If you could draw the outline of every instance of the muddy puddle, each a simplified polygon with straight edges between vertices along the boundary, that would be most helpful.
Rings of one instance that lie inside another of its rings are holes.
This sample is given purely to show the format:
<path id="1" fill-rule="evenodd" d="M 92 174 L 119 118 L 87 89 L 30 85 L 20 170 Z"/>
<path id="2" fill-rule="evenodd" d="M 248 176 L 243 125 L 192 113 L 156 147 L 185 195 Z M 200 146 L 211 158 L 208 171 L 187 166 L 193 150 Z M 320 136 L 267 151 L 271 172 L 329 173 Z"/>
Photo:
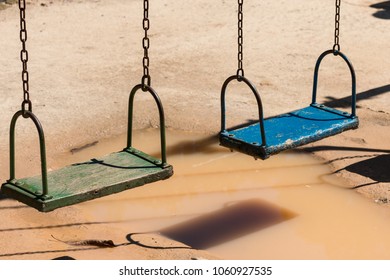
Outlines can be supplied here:
<path id="1" fill-rule="evenodd" d="M 112 229 L 131 228 L 140 234 L 148 232 L 158 232 L 167 237 L 184 243 L 194 248 L 203 249 L 219 257 L 228 259 L 390 259 L 390 238 L 389 211 L 362 197 L 353 190 L 348 189 L 343 181 L 330 173 L 330 169 L 324 162 L 302 153 L 284 152 L 265 161 L 254 159 L 219 146 L 216 137 L 183 132 L 167 131 L 167 145 L 168 162 L 174 166 L 174 176 L 167 180 L 154 183 L 145 186 L 74 206 L 91 220 L 116 221 Z M 92 144 L 61 156 L 58 165 L 62 165 L 99 156 L 121 149 L 126 141 L 124 136 Z M 157 130 L 136 132 L 133 146 L 153 155 L 159 156 L 159 139 Z"/>

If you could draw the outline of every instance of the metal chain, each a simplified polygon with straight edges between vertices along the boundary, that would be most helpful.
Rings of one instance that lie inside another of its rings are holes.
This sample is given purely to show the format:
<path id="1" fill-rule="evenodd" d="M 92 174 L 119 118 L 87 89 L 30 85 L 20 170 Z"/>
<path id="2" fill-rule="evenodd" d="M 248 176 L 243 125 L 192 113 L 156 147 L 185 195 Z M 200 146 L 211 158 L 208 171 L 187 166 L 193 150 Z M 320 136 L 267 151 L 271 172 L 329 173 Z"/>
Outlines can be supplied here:
<path id="1" fill-rule="evenodd" d="M 143 75 L 141 83 L 142 83 L 142 90 L 145 91 L 147 90 L 146 85 L 150 87 L 151 85 L 151 78 L 149 72 L 149 61 L 148 50 L 150 46 L 150 41 L 148 37 L 148 31 L 150 26 L 149 17 L 148 19 L 149 7 L 149 0 L 144 0 L 144 9 L 143 28 L 145 32 L 145 33 L 144 37 L 142 41 L 144 51 L 143 64 Z"/>
<path id="2" fill-rule="evenodd" d="M 335 5 L 336 5 L 335 22 L 334 42 L 333 50 L 336 54 L 336 52 L 340 51 L 339 36 L 340 18 L 340 10 L 341 0 L 336 0 Z"/>
<path id="3" fill-rule="evenodd" d="M 237 76 L 240 77 L 244 77 L 243 62 L 243 0 L 238 0 L 238 65 Z"/>
<path id="4" fill-rule="evenodd" d="M 23 96 L 22 109 L 24 113 L 27 110 L 32 112 L 32 104 L 30 100 L 29 89 L 29 74 L 27 70 L 28 54 L 27 49 L 26 51 L 27 32 L 26 28 L 25 13 L 26 5 L 25 0 L 19 0 L 20 20 L 20 40 L 22 44 L 22 49 L 20 53 L 20 56 L 23 68 L 22 72 L 23 92 Z M 26 106 L 28 106 L 28 107 L 26 110 Z"/>

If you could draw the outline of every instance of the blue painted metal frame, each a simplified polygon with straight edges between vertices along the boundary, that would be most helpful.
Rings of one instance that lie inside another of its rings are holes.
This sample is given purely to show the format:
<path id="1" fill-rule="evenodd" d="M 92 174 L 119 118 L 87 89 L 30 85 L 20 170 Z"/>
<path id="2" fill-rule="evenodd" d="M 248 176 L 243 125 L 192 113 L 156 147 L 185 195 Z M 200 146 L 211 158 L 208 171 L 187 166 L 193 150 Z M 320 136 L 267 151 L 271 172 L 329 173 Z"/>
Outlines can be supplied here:
<path id="1" fill-rule="evenodd" d="M 237 75 L 229 77 L 224 83 L 221 90 L 221 121 L 220 144 L 224 146 L 258 158 L 266 159 L 271 155 L 276 154 L 284 150 L 290 149 L 329 137 L 347 130 L 357 128 L 360 123 L 356 114 L 356 77 L 354 69 L 348 58 L 342 52 L 335 50 L 327 50 L 318 57 L 314 72 L 312 99 L 310 106 L 291 112 L 265 119 L 263 117 L 263 109 L 260 96 L 254 85 L 247 79 Z M 352 82 L 351 107 L 351 113 L 349 113 L 330 108 L 316 102 L 317 92 L 318 76 L 320 65 L 324 57 L 330 54 L 341 57 L 347 64 L 350 70 Z M 252 91 L 256 99 L 258 107 L 259 120 L 255 123 L 248 124 L 244 124 L 238 128 L 230 129 L 226 129 L 226 116 L 225 97 L 228 84 L 234 80 L 246 83 Z"/>

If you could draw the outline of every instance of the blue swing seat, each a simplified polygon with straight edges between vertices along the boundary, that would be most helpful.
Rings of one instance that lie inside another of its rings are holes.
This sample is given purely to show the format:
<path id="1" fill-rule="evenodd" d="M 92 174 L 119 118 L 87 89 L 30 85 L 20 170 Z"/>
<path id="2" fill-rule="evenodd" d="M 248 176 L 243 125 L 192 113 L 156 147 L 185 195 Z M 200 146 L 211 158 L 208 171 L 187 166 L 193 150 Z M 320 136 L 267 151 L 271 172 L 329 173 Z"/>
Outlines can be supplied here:
<path id="1" fill-rule="evenodd" d="M 347 130 L 357 128 L 359 123 L 358 118 L 354 117 L 347 113 L 317 104 L 312 104 L 310 106 L 288 113 L 265 119 L 264 122 L 264 127 L 267 132 L 267 145 L 261 145 L 262 140 L 259 134 L 260 126 L 259 122 L 242 128 L 223 131 L 220 136 L 220 144 L 227 147 L 253 156 L 257 158 L 268 158 L 271 154 L 276 154 L 284 150 L 290 149 L 329 137 Z"/>
<path id="2" fill-rule="evenodd" d="M 259 158 L 265 159 L 284 150 L 290 149 L 313 142 L 338 134 L 346 130 L 358 128 L 359 120 L 355 113 L 356 109 L 356 80 L 354 71 L 352 65 L 346 56 L 339 51 L 329 50 L 321 54 L 317 61 L 314 74 L 312 102 L 310 106 L 294 111 L 265 119 L 263 119 L 263 111 L 260 97 L 256 89 L 252 83 L 244 77 L 236 75 L 228 78 L 223 85 L 221 93 L 221 121 L 220 144 L 231 149 Z M 349 67 L 352 78 L 352 112 L 350 113 L 341 111 L 316 103 L 316 95 L 319 67 L 322 60 L 327 54 L 332 54 L 342 57 Z M 225 94 L 227 86 L 233 80 L 243 81 L 249 86 L 256 97 L 259 111 L 259 121 L 232 129 L 225 129 Z"/>

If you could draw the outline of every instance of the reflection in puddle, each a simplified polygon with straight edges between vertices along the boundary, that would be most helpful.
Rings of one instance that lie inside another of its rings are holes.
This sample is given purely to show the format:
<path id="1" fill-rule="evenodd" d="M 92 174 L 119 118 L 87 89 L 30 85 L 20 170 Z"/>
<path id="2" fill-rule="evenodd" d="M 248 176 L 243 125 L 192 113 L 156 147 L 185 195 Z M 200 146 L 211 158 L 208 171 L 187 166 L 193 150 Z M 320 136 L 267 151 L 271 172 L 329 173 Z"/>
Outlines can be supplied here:
<path id="1" fill-rule="evenodd" d="M 230 204 L 219 210 L 205 214 L 190 220 L 168 228 L 161 230 L 160 233 L 174 240 L 179 241 L 192 247 L 198 249 L 207 249 L 214 246 L 219 245 L 276 224 L 294 217 L 294 214 L 286 210 L 259 199 L 251 199 Z"/>
<path id="2" fill-rule="evenodd" d="M 390 259 L 390 226 L 388 222 L 390 217 L 388 209 L 382 208 L 362 197 L 333 175 L 325 164 L 307 155 L 299 153 L 284 153 L 263 161 L 233 152 L 218 146 L 216 138 L 188 133 L 167 131 L 167 148 L 168 162 L 174 166 L 174 175 L 170 179 L 73 206 L 91 221 L 120 221 L 110 225 L 110 230 L 124 236 L 136 232 L 157 232 L 195 248 L 206 248 L 210 253 L 225 259 Z M 63 155 L 59 166 L 96 157 L 121 149 L 126 141 L 123 136 L 109 141 L 105 141 L 72 154 Z M 134 147 L 159 157 L 159 144 L 158 131 L 142 131 L 135 133 Z"/>

